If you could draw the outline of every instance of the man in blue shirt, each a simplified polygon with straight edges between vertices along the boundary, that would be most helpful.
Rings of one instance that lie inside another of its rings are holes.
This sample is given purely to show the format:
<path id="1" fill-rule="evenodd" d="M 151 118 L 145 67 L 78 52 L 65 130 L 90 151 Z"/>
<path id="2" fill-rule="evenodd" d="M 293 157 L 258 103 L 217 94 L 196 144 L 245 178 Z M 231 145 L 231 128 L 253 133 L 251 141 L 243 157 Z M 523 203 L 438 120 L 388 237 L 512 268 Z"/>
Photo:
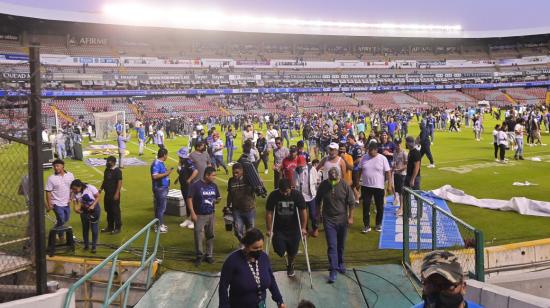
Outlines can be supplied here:
<path id="1" fill-rule="evenodd" d="M 143 126 L 143 124 L 141 124 L 137 129 L 136 127 L 139 144 L 139 148 L 138 155 L 141 156 L 143 155 L 143 151 L 145 142 L 145 130 Z"/>
<path id="2" fill-rule="evenodd" d="M 213 254 L 214 237 L 215 211 L 215 204 L 221 200 L 221 196 L 215 182 L 216 172 L 215 168 L 210 166 L 206 168 L 202 179 L 192 184 L 190 188 L 187 200 L 189 207 L 192 220 L 194 224 L 194 236 L 196 256 L 195 265 L 199 266 L 203 260 L 210 264 L 214 263 Z M 203 242 L 206 238 L 206 252 L 203 250 Z"/>
<path id="3" fill-rule="evenodd" d="M 166 148 L 160 148 L 158 151 L 156 160 L 152 164 L 150 170 L 152 181 L 152 188 L 154 196 L 154 206 L 155 218 L 159 219 L 160 223 L 160 228 L 155 231 L 159 231 L 162 233 L 166 233 L 168 229 L 164 222 L 163 218 L 167 202 L 167 198 L 170 182 L 169 177 L 174 169 L 166 170 L 165 162 L 168 157 L 168 152 Z"/>
<path id="4" fill-rule="evenodd" d="M 123 164 L 123 160 L 126 153 L 126 142 L 129 141 L 130 137 L 130 135 L 129 135 L 126 137 L 123 136 L 122 132 L 117 132 L 117 140 L 119 159 L 119 168 L 124 168 Z"/>
<path id="5" fill-rule="evenodd" d="M 464 280 L 463 269 L 456 256 L 450 252 L 446 251 L 432 251 L 424 257 L 421 269 L 421 277 L 423 288 L 422 298 L 425 300 L 412 308 L 438 308 L 442 307 L 451 308 L 480 308 L 481 306 L 471 301 L 463 299 L 466 293 L 466 284 Z"/>

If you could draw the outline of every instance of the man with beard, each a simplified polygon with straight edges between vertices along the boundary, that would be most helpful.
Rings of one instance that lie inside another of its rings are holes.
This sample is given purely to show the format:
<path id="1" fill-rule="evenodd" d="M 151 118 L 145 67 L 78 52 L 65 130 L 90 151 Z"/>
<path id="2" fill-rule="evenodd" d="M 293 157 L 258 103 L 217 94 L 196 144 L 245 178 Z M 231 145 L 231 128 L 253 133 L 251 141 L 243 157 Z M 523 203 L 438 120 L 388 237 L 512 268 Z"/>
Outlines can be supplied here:
<path id="1" fill-rule="evenodd" d="M 480 308 L 481 306 L 471 301 L 463 299 L 466 293 L 466 284 L 464 279 L 463 270 L 456 256 L 450 252 L 446 251 L 433 251 L 424 257 L 421 269 L 421 278 L 423 287 L 422 302 L 412 307 L 415 308 L 472 308 Z"/>
<path id="2" fill-rule="evenodd" d="M 266 217 L 267 235 L 272 237 L 272 243 L 273 249 L 280 257 L 287 256 L 287 277 L 294 277 L 294 260 L 298 250 L 301 236 L 307 236 L 307 219 L 306 204 L 302 193 L 297 190 L 291 188 L 291 182 L 287 179 L 281 179 L 278 185 L 279 189 L 271 192 L 267 199 L 266 210 Z M 298 219 L 300 219 L 300 225 L 302 229 L 299 228 Z"/>
<path id="3" fill-rule="evenodd" d="M 209 166 L 211 166 L 210 156 L 208 154 L 206 150 L 206 141 L 198 141 L 195 145 L 195 151 L 190 154 L 189 153 L 189 157 L 192 161 L 198 171 L 197 176 L 193 179 L 192 183 L 199 181 L 203 177 L 205 169 Z"/>
<path id="4" fill-rule="evenodd" d="M 109 232 L 112 234 L 120 233 L 122 224 L 121 222 L 120 199 L 120 194 L 122 186 L 122 171 L 116 165 L 117 162 L 115 156 L 109 156 L 106 161 L 106 167 L 102 184 L 99 192 L 105 191 L 104 202 L 104 207 L 107 214 L 107 227 L 100 230 L 102 233 Z"/>

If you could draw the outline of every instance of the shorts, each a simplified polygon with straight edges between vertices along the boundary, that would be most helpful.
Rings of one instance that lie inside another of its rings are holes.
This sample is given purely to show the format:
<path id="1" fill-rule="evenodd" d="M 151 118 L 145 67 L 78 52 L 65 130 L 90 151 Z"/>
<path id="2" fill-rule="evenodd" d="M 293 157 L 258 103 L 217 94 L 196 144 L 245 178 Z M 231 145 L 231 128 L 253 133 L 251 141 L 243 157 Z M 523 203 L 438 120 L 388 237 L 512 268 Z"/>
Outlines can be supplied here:
<path id="1" fill-rule="evenodd" d="M 394 189 L 396 193 L 401 194 L 402 194 L 403 188 L 404 183 L 405 175 L 394 173 Z"/>
<path id="2" fill-rule="evenodd" d="M 290 256 L 294 256 L 297 254 L 300 242 L 300 235 L 299 233 L 295 235 L 289 234 L 285 234 L 281 232 L 276 232 L 273 234 L 272 243 L 273 249 L 280 257 L 284 256 L 285 252 Z"/>

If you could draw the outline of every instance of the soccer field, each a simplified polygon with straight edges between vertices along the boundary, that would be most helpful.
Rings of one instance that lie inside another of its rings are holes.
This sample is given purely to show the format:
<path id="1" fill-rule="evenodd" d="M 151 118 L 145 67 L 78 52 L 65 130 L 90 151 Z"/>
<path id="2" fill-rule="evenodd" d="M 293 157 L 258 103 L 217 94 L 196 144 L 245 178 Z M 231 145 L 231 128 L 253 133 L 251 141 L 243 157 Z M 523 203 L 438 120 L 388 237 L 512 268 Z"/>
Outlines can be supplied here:
<path id="1" fill-rule="evenodd" d="M 422 163 L 422 190 L 430 190 L 449 184 L 479 198 L 508 199 L 515 196 L 521 196 L 536 200 L 549 200 L 548 195 L 550 188 L 548 172 L 550 165 L 550 146 L 525 147 L 525 161 L 514 161 L 512 151 L 508 152 L 509 164 L 496 164 L 493 157 L 492 131 L 496 121 L 485 115 L 485 129 L 480 142 L 475 141 L 472 129 L 463 127 L 460 133 L 436 132 L 432 147 L 436 168 L 427 169 L 428 161 L 424 156 Z M 197 268 L 192 263 L 194 257 L 193 230 L 179 228 L 182 218 L 167 215 L 165 221 L 169 228 L 168 234 L 161 234 L 158 258 L 163 259 L 163 266 L 168 269 L 209 271 L 218 272 L 226 255 L 238 247 L 238 242 L 232 232 L 225 231 L 221 210 L 225 204 L 228 175 L 222 169 L 218 173 L 216 182 L 222 194 L 222 200 L 216 212 L 216 222 L 214 256 L 217 262 L 211 265 L 204 264 Z M 82 256 L 105 257 L 127 240 L 154 217 L 149 166 L 123 168 L 122 214 L 123 224 L 122 233 L 115 235 L 100 234 L 100 245 L 95 256 L 78 246 L 75 254 Z M 550 225 L 548 218 L 523 216 L 513 212 L 502 212 L 461 205 L 448 204 L 454 214 L 473 226 L 483 231 L 487 246 L 544 238 L 550 234 Z M 345 258 L 349 266 L 382 263 L 400 263 L 400 250 L 378 250 L 379 232 L 362 233 L 362 208 L 355 210 L 355 223 L 351 226 L 346 243 Z M 82 180 L 99 187 L 101 183 L 103 168 L 93 168 L 79 161 L 66 160 L 66 169 Z M 328 269 L 324 232 L 317 238 L 308 238 L 309 254 L 314 269 Z M 186 137 L 178 137 L 165 141 L 169 152 L 167 167 L 177 167 L 176 151 L 188 142 Z M 265 232 L 265 199 L 257 198 L 257 226 Z M 70 221 L 77 237 L 81 238 L 81 225 L 79 216 L 73 212 Z M 156 156 L 157 146 L 149 145 L 143 158 L 149 165 Z M 137 156 L 137 139 L 133 130 L 132 138 L 128 144 L 129 157 Z M 259 169 L 269 191 L 273 188 L 273 171 L 264 176 L 262 164 Z M 283 270 L 284 260 L 273 256 L 274 270 Z M 516 181 L 528 181 L 538 185 L 521 187 L 511 185 Z M 298 256 L 296 269 L 305 269 L 305 257 Z M 410 134 L 416 136 L 418 132 L 418 125 L 414 120 L 410 125 Z M 106 226 L 106 216 L 103 210 L 100 222 L 101 227 Z M 171 175 L 171 188 L 177 189 L 180 185 L 174 185 L 176 174 Z M 549 134 L 543 133 L 543 142 L 548 142 Z M 536 162 L 529 159 L 536 156 L 543 161 Z M 235 144 L 241 145 L 240 132 Z M 45 179 L 53 172 L 49 169 L 45 174 Z M 48 220 L 47 228 L 54 225 Z M 241 155 L 238 149 L 235 158 Z M 51 211 L 48 216 L 54 217 Z M 294 143 L 298 141 L 295 135 Z"/>

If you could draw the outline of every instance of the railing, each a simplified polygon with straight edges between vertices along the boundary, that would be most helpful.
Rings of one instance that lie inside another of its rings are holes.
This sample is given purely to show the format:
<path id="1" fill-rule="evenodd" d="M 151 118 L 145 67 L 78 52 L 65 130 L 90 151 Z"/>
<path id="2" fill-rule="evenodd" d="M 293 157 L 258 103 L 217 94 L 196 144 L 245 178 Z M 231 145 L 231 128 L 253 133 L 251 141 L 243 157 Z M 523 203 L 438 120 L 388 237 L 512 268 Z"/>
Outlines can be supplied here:
<path id="1" fill-rule="evenodd" d="M 403 225 L 403 264 L 415 277 L 420 282 L 420 265 L 423 255 L 422 250 L 447 250 L 453 252 L 458 258 L 463 268 L 468 274 L 469 277 L 480 281 L 484 281 L 484 244 L 483 233 L 437 205 L 432 201 L 421 195 L 422 191 L 415 191 L 405 187 L 404 192 Z M 459 241 L 450 244 L 443 241 L 444 233 L 438 238 L 438 226 L 443 229 L 444 225 L 454 228 L 453 224 L 456 224 L 456 229 L 461 237 Z M 430 237 L 430 242 L 427 242 L 427 236 Z M 425 213 L 427 218 L 422 219 Z M 426 232 L 427 229 L 431 229 L 431 232 Z M 424 235 L 424 241 L 422 241 L 422 235 Z M 411 244 L 414 246 L 411 250 Z"/>
<path id="2" fill-rule="evenodd" d="M 153 265 L 156 258 L 160 234 L 160 232 L 156 232 L 155 240 L 149 257 L 147 257 L 151 228 L 154 224 L 159 228 L 159 222 L 157 218 L 150 222 L 125 243 L 89 272 L 70 287 L 64 302 L 64 308 L 69 308 L 72 297 L 78 288 L 93 277 L 97 273 L 110 263 L 111 267 L 102 307 L 106 308 L 110 306 L 113 301 L 125 291 L 124 298 L 121 307 L 126 307 L 130 289 L 132 282 L 143 270 L 147 268 L 147 272 L 145 289 L 149 289 L 151 282 L 151 274 Z M 118 257 L 122 253 L 133 243 L 140 238 L 145 233 L 141 262 L 139 268 L 127 278 L 125 282 L 111 295 L 111 291 L 116 273 Z"/>

